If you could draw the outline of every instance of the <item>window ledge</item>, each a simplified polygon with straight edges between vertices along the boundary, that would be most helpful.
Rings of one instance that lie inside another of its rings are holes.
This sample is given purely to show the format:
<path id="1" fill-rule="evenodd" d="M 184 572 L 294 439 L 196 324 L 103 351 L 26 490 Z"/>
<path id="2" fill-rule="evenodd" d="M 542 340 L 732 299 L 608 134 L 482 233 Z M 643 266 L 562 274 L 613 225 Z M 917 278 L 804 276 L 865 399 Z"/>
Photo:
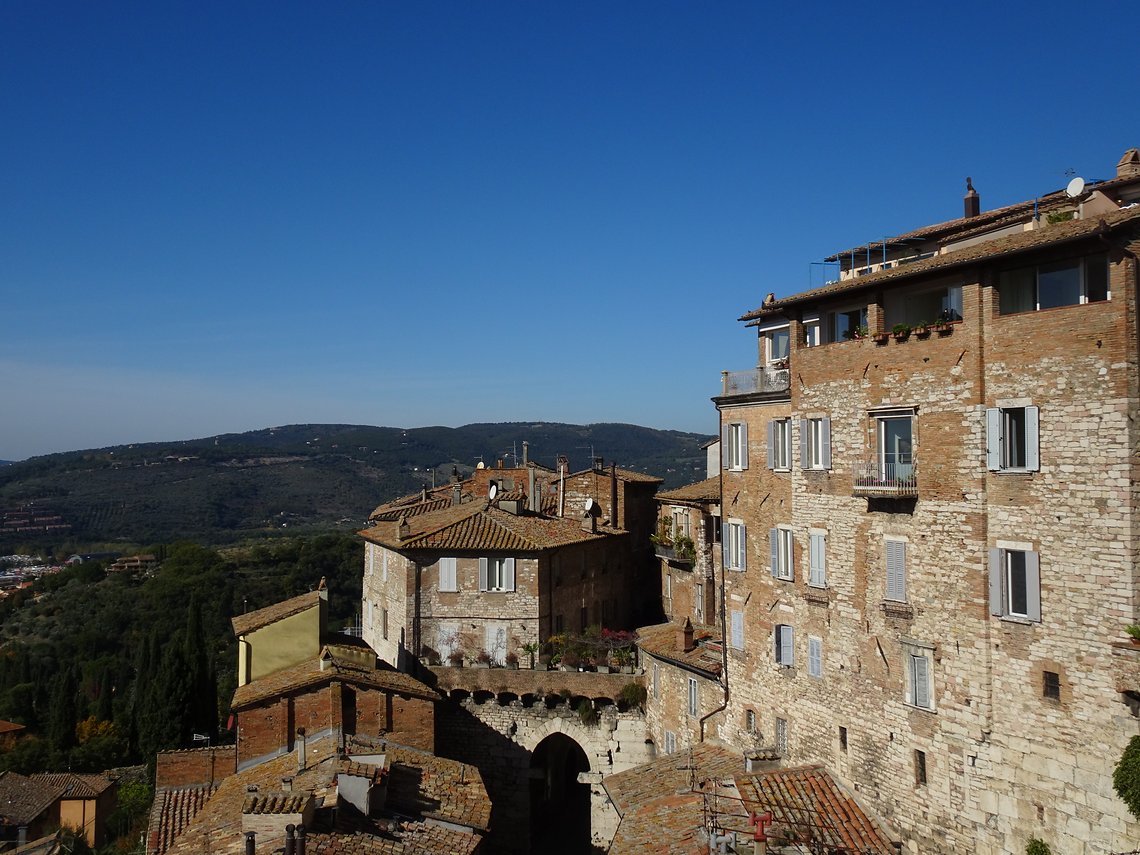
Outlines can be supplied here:
<path id="1" fill-rule="evenodd" d="M 907 619 L 913 619 L 914 615 L 914 610 L 912 605 L 906 602 L 895 601 L 891 600 L 883 600 L 881 603 L 881 609 L 886 616 Z"/>
<path id="2" fill-rule="evenodd" d="M 1035 469 L 1019 468 L 1000 468 L 1002 469 L 990 470 L 989 471 L 994 474 L 1023 475 L 1031 475 L 1039 471 Z"/>
<path id="3" fill-rule="evenodd" d="M 1016 625 L 1029 626 L 1034 626 L 1040 623 L 1040 621 L 1036 621 L 1026 617 L 1011 615 L 1000 615 L 1000 620 L 1005 623 Z"/>
<path id="4" fill-rule="evenodd" d="M 829 605 L 830 601 L 830 597 L 828 589 L 824 588 L 819 588 L 809 587 L 804 593 L 804 600 L 810 603 L 824 605 Z"/>
<path id="5" fill-rule="evenodd" d="M 904 701 L 904 703 L 909 709 L 934 715 L 938 711 L 933 708 L 924 707 L 916 705 L 908 701 Z"/>

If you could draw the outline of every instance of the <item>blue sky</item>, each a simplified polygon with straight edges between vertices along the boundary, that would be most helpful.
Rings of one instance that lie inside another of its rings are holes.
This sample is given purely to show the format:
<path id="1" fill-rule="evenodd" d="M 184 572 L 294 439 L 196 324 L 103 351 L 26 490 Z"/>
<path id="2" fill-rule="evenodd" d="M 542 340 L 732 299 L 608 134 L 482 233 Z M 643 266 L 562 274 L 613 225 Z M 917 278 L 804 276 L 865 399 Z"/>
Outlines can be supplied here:
<path id="1" fill-rule="evenodd" d="M 1105 3 L 1065 4 L 958 4 L 933 11 L 909 5 L 622 2 L 62 3 L 9 0 L 0 14 L 0 459 L 137 441 L 182 439 L 297 422 L 339 422 L 403 426 L 498 421 L 624 422 L 713 433 L 720 370 L 753 366 L 756 340 L 736 319 L 771 291 L 784 295 L 809 287 L 810 263 L 852 244 L 960 215 L 965 175 L 972 175 L 986 209 L 1063 187 L 1070 168 L 1087 178 L 1109 177 L 1125 148 L 1140 145 L 1134 52 L 1119 44 L 1120 7 Z"/>

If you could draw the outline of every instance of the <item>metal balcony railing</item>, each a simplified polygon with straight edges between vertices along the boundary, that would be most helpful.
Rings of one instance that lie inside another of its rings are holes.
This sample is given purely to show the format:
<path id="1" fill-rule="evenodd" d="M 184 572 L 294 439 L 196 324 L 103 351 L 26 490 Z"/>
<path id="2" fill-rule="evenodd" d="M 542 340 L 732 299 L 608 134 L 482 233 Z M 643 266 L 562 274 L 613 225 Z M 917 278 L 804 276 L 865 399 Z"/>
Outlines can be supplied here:
<path id="1" fill-rule="evenodd" d="M 898 454 L 880 453 L 869 459 L 857 461 L 854 465 L 854 496 L 914 497 L 918 496 L 917 475 L 917 460 L 913 454 Z"/>
<path id="2" fill-rule="evenodd" d="M 790 386 L 790 371 L 785 362 L 784 367 L 762 366 L 743 371 L 722 371 L 722 397 L 750 394 L 787 391 Z"/>

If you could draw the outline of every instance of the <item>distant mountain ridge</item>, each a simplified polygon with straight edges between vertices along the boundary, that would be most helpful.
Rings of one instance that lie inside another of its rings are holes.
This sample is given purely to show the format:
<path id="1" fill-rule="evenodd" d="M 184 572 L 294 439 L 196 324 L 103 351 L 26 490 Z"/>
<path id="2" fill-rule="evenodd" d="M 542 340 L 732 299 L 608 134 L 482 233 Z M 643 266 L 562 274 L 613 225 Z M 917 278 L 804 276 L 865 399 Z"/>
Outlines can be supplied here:
<path id="1" fill-rule="evenodd" d="M 216 544 L 281 531 L 355 530 L 375 505 L 424 486 L 447 481 L 454 466 L 466 475 L 481 460 L 486 464 L 522 462 L 526 441 L 530 460 L 554 468 L 559 454 L 569 458 L 571 471 L 589 466 L 593 456 L 663 478 L 666 489 L 704 478 L 706 435 L 611 423 L 581 425 L 541 422 L 477 423 L 460 427 L 395 428 L 354 425 L 291 425 L 192 440 L 138 444 L 52 454 L 12 463 L 0 469 L 0 509 L 29 508 L 36 514 L 51 513 L 63 516 L 74 542 L 165 542 L 183 537 Z M 38 540 L 36 532 L 2 531 L 0 546 Z"/>

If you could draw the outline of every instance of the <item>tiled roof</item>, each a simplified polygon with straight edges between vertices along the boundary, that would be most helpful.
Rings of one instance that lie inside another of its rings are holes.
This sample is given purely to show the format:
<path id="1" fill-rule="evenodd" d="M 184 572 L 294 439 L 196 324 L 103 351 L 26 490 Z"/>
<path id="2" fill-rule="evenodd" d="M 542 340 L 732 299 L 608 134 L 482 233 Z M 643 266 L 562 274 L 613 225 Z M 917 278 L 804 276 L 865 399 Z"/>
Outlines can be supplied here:
<path id="1" fill-rule="evenodd" d="M 63 788 L 47 781 L 38 781 L 11 771 L 0 772 L 0 820 L 12 825 L 29 825 L 50 807 L 55 800 L 61 795 Z"/>
<path id="2" fill-rule="evenodd" d="M 337 811 L 335 826 L 328 810 L 335 802 L 336 739 L 327 737 L 307 743 L 307 768 L 298 772 L 294 754 L 284 755 L 227 777 L 203 806 L 182 827 L 172 844 L 158 854 L 199 855 L 207 850 L 215 855 L 239 855 L 243 852 L 242 809 L 250 785 L 269 791 L 279 788 L 282 777 L 291 776 L 293 793 L 311 793 L 318 809 L 307 835 L 307 852 L 317 855 L 442 855 L 469 855 L 477 850 L 483 838 L 458 826 L 484 827 L 489 817 L 489 801 L 480 775 L 473 767 L 389 744 L 380 746 L 391 764 L 400 764 L 408 770 L 401 780 L 389 782 L 387 802 L 402 818 L 370 820 L 347 808 Z M 284 841 L 262 833 L 257 840 L 257 855 L 279 852 Z M 433 822 L 427 814 L 412 812 L 419 802 L 430 807 L 447 826 Z M 482 817 L 483 826 L 467 821 Z M 478 806 L 467 811 L 467 803 Z M 437 770 L 450 769 L 447 775 Z"/>
<path id="3" fill-rule="evenodd" d="M 232 709 L 238 711 L 267 699 L 284 695 L 327 682 L 336 680 L 432 700 L 438 699 L 438 693 L 422 682 L 381 662 L 375 667 L 366 667 L 328 652 L 328 658 L 322 670 L 320 658 L 311 659 L 260 678 L 237 688 L 232 698 Z"/>
<path id="4" fill-rule="evenodd" d="M 96 798 L 111 786 L 113 782 L 105 776 L 94 774 L 56 773 L 37 773 L 30 776 L 33 781 L 42 782 L 52 787 L 57 787 L 62 790 L 61 797 L 66 798 L 91 799 Z"/>
<path id="5" fill-rule="evenodd" d="M 657 500 L 664 502 L 674 501 L 691 502 L 705 502 L 709 501 L 716 502 L 720 500 L 720 477 L 713 477 L 695 483 L 686 485 L 669 491 L 661 492 L 656 495 Z"/>
<path id="6" fill-rule="evenodd" d="M 22 731 L 26 729 L 24 725 L 4 720 L 0 720 L 0 735 Z"/>
<path id="7" fill-rule="evenodd" d="M 602 783 L 619 814 L 624 816 L 627 811 L 648 800 L 690 792 L 695 781 L 711 777 L 716 778 L 727 777 L 743 771 L 744 763 L 742 752 L 708 742 L 695 745 L 691 750 L 683 749 L 673 754 L 661 756 L 651 762 L 605 778 Z"/>
<path id="8" fill-rule="evenodd" d="M 719 677 L 723 664 L 723 655 L 720 643 L 720 634 L 715 627 L 699 625 L 694 625 L 694 639 L 696 645 L 693 650 L 687 652 L 683 650 L 679 636 L 682 629 L 675 622 L 638 628 L 638 646 L 644 651 L 656 657 L 704 672 L 713 678 Z"/>
<path id="9" fill-rule="evenodd" d="M 736 776 L 735 781 L 746 811 L 758 813 L 771 812 L 774 822 L 769 828 L 769 834 L 822 844 L 825 849 L 879 855 L 894 855 L 896 851 L 884 829 L 864 811 L 823 766 L 814 766 L 775 770 L 756 775 Z"/>
<path id="10" fill-rule="evenodd" d="M 161 788 L 156 791 L 149 819 L 146 855 L 163 855 L 191 822 L 217 788 L 217 784 L 180 788 Z"/>
<path id="11" fill-rule="evenodd" d="M 898 266 L 856 278 L 843 280 L 772 302 L 744 314 L 738 320 L 752 321 L 779 313 L 791 306 L 818 299 L 863 289 L 870 286 L 908 278 L 921 274 L 935 272 L 1092 237 L 1108 229 L 1115 229 L 1140 220 L 1140 206 L 1118 210 L 1095 218 L 1068 221 L 979 243 L 909 264 Z"/>
<path id="12" fill-rule="evenodd" d="M 320 591 L 312 591 L 243 615 L 233 617 L 231 622 L 236 636 L 241 636 L 278 621 L 317 606 L 320 599 Z"/>
<path id="13" fill-rule="evenodd" d="M 382 778 L 386 772 L 384 766 L 358 762 L 348 759 L 337 762 L 336 768 L 337 773 L 367 779 L 374 783 Z"/>
<path id="14" fill-rule="evenodd" d="M 405 538 L 399 538 L 399 522 L 383 522 L 358 533 L 367 540 L 400 551 L 417 549 L 478 550 L 509 552 L 533 552 L 625 533 L 602 526 L 594 533 L 583 530 L 579 520 L 569 517 L 560 518 L 528 514 L 516 515 L 482 501 L 448 508 L 407 520 L 408 532 Z"/>
<path id="15" fill-rule="evenodd" d="M 662 483 L 663 479 L 659 477 L 636 471 L 615 467 L 615 473 L 618 479 L 630 482 L 643 483 Z M 567 479 L 591 474 L 595 474 L 595 470 L 591 468 L 568 474 Z M 603 471 L 596 472 L 596 474 L 608 476 L 611 469 L 607 466 Z"/>
<path id="16" fill-rule="evenodd" d="M 297 814 L 302 812 L 311 797 L 307 792 L 260 791 L 255 793 L 248 793 L 242 805 L 241 813 L 247 815 Z"/>

